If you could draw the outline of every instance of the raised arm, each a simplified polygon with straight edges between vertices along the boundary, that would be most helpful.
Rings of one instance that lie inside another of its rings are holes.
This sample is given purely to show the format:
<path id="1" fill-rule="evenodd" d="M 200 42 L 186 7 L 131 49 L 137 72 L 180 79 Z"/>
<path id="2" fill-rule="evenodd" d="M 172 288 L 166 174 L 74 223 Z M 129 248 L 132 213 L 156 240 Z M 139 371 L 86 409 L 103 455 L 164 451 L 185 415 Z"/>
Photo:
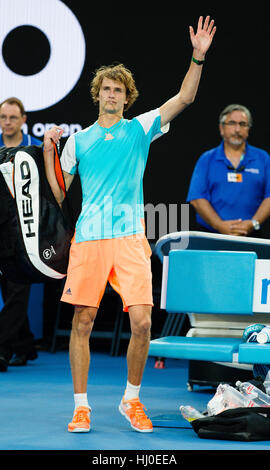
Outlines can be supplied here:
<path id="1" fill-rule="evenodd" d="M 61 127 L 55 126 L 50 129 L 44 134 L 44 160 L 46 176 L 55 197 L 60 207 L 64 198 L 64 194 L 58 183 L 55 172 L 54 157 L 54 148 L 53 141 L 56 145 L 58 143 L 64 131 Z M 67 191 L 73 179 L 74 175 L 71 175 L 63 170 L 63 174 Z"/>
<path id="2" fill-rule="evenodd" d="M 196 96 L 202 72 L 202 61 L 204 61 L 206 53 L 212 42 L 216 29 L 214 25 L 214 20 L 210 20 L 209 16 L 206 17 L 204 22 L 202 16 L 200 16 L 197 27 L 196 35 L 191 25 L 189 28 L 190 37 L 193 48 L 193 54 L 189 69 L 182 83 L 179 93 L 170 99 L 160 107 L 161 121 L 161 126 L 165 125 L 173 119 L 189 105 L 193 102 Z"/>

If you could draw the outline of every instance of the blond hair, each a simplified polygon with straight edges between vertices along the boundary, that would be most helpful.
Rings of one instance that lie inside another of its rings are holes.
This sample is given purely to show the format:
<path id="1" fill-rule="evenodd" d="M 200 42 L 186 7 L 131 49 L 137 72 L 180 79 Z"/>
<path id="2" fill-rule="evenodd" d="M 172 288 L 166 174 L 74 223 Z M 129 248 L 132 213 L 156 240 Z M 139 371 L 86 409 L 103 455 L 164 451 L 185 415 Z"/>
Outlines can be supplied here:
<path id="1" fill-rule="evenodd" d="M 107 78 L 121 83 L 125 86 L 126 90 L 127 103 L 125 104 L 124 109 L 127 110 L 130 108 L 137 98 L 139 94 L 137 89 L 135 83 L 133 76 L 130 70 L 126 68 L 123 64 L 114 65 L 102 66 L 95 71 L 94 77 L 92 81 L 90 90 L 93 101 L 96 105 L 98 102 L 98 98 L 101 85 L 104 78 Z"/>

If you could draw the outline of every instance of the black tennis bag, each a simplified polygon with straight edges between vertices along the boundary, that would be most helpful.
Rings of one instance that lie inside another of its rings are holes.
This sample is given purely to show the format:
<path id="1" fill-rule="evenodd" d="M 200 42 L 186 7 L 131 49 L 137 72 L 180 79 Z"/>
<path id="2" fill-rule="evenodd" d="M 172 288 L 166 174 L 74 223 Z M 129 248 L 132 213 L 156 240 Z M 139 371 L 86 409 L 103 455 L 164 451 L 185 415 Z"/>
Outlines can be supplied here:
<path id="1" fill-rule="evenodd" d="M 10 148 L 2 147 L 0 151 L 0 270 L 7 279 L 14 282 L 23 284 L 38 283 L 50 280 L 58 280 L 66 277 L 71 237 L 73 233 L 72 224 L 59 157 L 56 146 L 54 161 L 58 183 L 64 191 L 65 196 L 61 209 L 55 198 L 46 177 L 42 146 L 33 145 Z"/>
<path id="2" fill-rule="evenodd" d="M 198 419 L 191 422 L 191 424 L 194 430 L 200 438 L 239 441 L 266 441 L 270 440 L 270 407 L 256 407 L 248 408 L 241 408 L 229 409 L 216 415 Z"/>

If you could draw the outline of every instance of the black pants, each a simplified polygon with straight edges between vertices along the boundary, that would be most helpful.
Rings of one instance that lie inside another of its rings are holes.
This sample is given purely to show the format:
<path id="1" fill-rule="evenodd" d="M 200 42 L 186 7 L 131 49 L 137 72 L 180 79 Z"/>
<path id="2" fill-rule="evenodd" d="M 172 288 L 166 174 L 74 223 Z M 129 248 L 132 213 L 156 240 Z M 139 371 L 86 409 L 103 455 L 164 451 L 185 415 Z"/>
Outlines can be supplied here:
<path id="1" fill-rule="evenodd" d="M 18 355 L 27 354 L 34 349 L 34 337 L 30 329 L 28 315 L 28 304 L 31 286 L 29 285 L 16 284 L 1 277 L 1 286 L 4 305 L 0 313 L 0 354 L 9 360 L 14 353 Z"/>

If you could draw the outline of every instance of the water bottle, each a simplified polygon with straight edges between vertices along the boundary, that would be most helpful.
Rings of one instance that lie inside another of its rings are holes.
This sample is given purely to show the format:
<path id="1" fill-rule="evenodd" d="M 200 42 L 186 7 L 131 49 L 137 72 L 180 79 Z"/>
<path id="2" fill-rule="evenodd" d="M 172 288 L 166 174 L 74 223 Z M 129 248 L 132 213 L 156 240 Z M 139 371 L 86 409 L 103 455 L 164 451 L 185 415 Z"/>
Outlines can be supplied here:
<path id="1" fill-rule="evenodd" d="M 244 395 L 248 396 L 254 404 L 253 406 L 270 406 L 270 396 L 265 393 L 254 385 L 248 382 L 244 382 L 236 381 L 236 386 L 240 392 Z"/>
<path id="2" fill-rule="evenodd" d="M 261 344 L 268 343 L 270 342 L 270 327 L 268 326 L 266 326 L 258 333 L 257 338 L 257 342 Z"/>
<path id="3" fill-rule="evenodd" d="M 184 418 L 185 419 L 190 422 L 200 418 L 204 418 L 205 416 L 197 410 L 191 406 L 180 406 L 179 409 L 181 413 Z"/>
<path id="4" fill-rule="evenodd" d="M 255 406 L 253 402 L 250 397 L 241 393 L 233 387 L 228 384 L 220 384 L 217 389 L 217 391 L 213 398 L 210 400 L 207 406 L 207 411 L 209 416 L 216 415 L 228 409 L 243 407 L 248 407 Z"/>
<path id="5" fill-rule="evenodd" d="M 252 324 L 245 328 L 242 338 L 244 342 L 256 342 L 257 340 L 257 334 L 267 325 L 256 323 L 258 324 Z"/>
<path id="6" fill-rule="evenodd" d="M 212 399 L 208 402 L 207 406 L 207 410 L 208 416 L 213 416 L 225 410 L 225 405 L 224 398 L 223 394 L 226 387 L 226 384 L 219 384 L 216 390 L 216 392 Z"/>
<path id="7" fill-rule="evenodd" d="M 239 391 L 233 387 L 228 385 L 224 390 L 223 394 L 224 400 L 225 409 L 229 409 L 243 407 L 250 407 L 254 406 L 254 404 L 253 400 L 251 400 L 249 396 L 244 395 Z"/>

